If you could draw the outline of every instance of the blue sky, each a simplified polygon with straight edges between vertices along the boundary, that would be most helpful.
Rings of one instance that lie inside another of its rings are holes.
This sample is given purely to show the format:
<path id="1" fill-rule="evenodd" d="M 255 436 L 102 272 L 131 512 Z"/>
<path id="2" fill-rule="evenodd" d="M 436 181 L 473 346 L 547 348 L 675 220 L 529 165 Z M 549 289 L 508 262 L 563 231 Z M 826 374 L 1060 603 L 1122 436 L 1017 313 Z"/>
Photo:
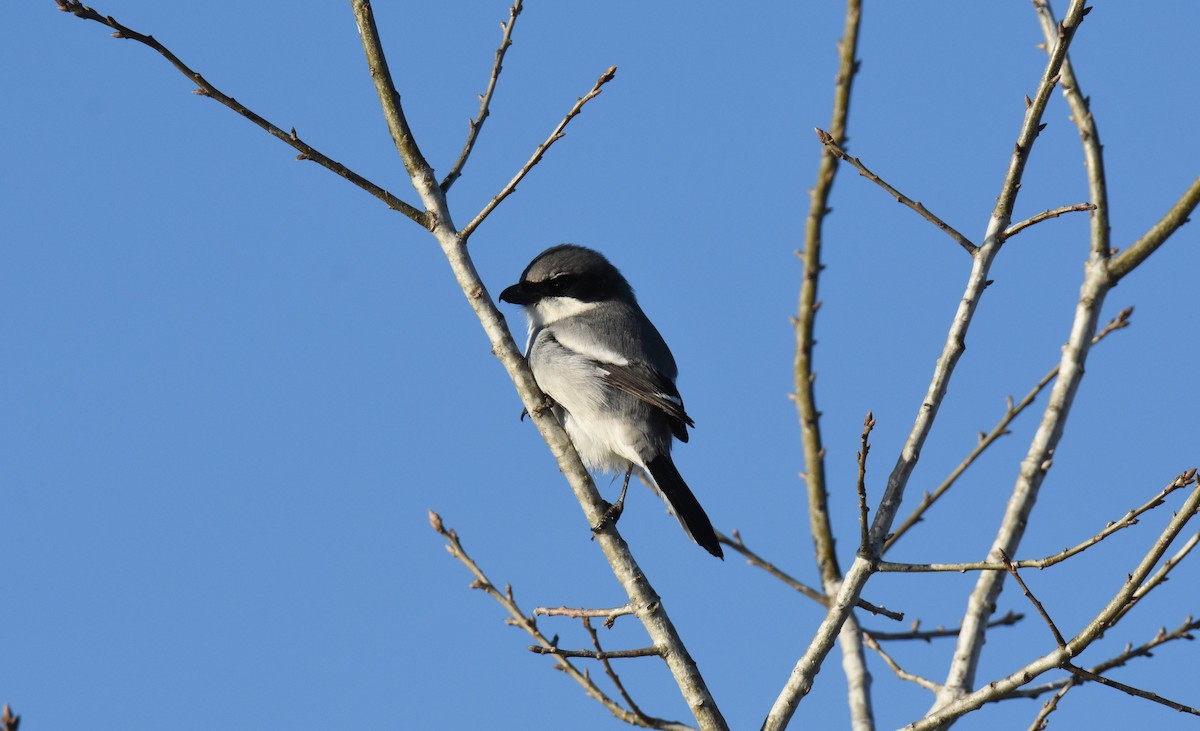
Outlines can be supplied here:
<path id="1" fill-rule="evenodd" d="M 454 282 L 431 236 L 208 99 L 152 51 L 38 1 L 8 8 L 17 20 L 0 52 L 6 161 L 1 183 L 0 503 L 5 609 L 0 615 L 0 695 L 36 729 L 347 728 L 617 728 L 621 726 L 539 655 L 443 549 L 426 516 L 436 509 L 496 583 L 511 582 L 521 607 L 619 605 L 623 599 L 572 497 Z M 493 297 L 544 247 L 567 240 L 601 249 L 624 271 L 681 363 L 680 387 L 698 427 L 675 458 L 715 523 L 806 581 L 816 581 L 799 472 L 804 469 L 789 390 L 803 220 L 820 150 L 811 129 L 828 123 L 842 8 L 839 3 L 674 6 L 619 1 L 598 7 L 531 2 L 519 20 L 490 117 L 451 202 L 460 226 L 475 215 L 608 65 L 619 72 L 532 174 L 471 238 L 471 251 Z M 850 123 L 850 152 L 971 238 L 981 239 L 1023 112 L 1045 60 L 1029 3 L 868 3 Z M 919 405 L 970 264 L 950 239 L 844 167 L 831 200 L 816 359 L 833 510 L 845 560 L 855 549 L 854 457 L 865 412 L 877 416 L 867 487 L 876 500 Z M 1085 539 L 1197 463 L 1197 229 L 1189 225 L 1109 295 L 1103 318 L 1134 304 L 1134 324 L 1096 349 L 1021 555 L 1035 558 Z M 348 4 L 97 2 L 96 9 L 157 38 L 224 91 L 349 167 L 415 203 L 381 117 Z M 1157 219 L 1200 171 L 1195 37 L 1200 5 L 1176 2 L 1095 4 L 1071 51 L 1105 143 L 1114 245 L 1125 247 Z M 650 492 L 633 490 L 620 528 L 675 620 L 732 727 L 756 728 L 820 619 L 820 608 L 733 557 L 721 564 L 690 543 Z M 910 497 L 935 486 L 1002 414 L 1004 395 L 1022 396 L 1056 361 L 1069 327 L 1087 248 L 1087 215 L 1075 214 L 1024 231 L 1001 251 L 948 398 L 910 486 Z M 486 81 L 506 4 L 455 1 L 375 8 L 394 74 L 422 150 L 441 173 L 455 160 Z M 893 556 L 897 561 L 972 560 L 984 556 L 1044 401 L 1038 401 Z M 1112 594 L 1168 518 L 1166 508 L 1073 562 L 1026 577 L 1065 632 L 1079 629 Z M 1087 198 L 1079 139 L 1056 92 L 1018 199 L 1016 218 Z M 887 576 L 874 578 L 865 595 L 931 627 L 958 623 L 973 576 Z M 1197 612 L 1195 556 L 1079 662 L 1095 663 Z M 1188 727 L 1189 718 L 1101 687 L 1068 693 L 1050 728 Z M 1174 643 L 1113 676 L 1196 706 L 1195 643 Z M 979 675 L 990 680 L 1053 648 L 1050 632 L 1030 620 L 991 636 Z M 652 660 L 626 660 L 618 667 L 640 704 L 653 715 L 688 720 L 671 678 Z M 895 728 L 920 716 L 931 700 L 871 657 L 878 727 Z M 839 664 L 833 657 L 796 717 L 797 727 L 842 728 L 847 720 Z M 962 729 L 1025 728 L 1040 703 L 1011 700 L 961 722 Z M 906 669 L 941 681 L 952 644 L 889 647 Z M 642 629 L 625 620 L 602 635 L 608 648 L 641 646 Z M 573 620 L 541 620 L 566 648 L 587 644 Z M 1009 587 L 998 609 L 1028 612 L 1027 602 Z M 523 317 L 504 309 L 520 338 Z"/>

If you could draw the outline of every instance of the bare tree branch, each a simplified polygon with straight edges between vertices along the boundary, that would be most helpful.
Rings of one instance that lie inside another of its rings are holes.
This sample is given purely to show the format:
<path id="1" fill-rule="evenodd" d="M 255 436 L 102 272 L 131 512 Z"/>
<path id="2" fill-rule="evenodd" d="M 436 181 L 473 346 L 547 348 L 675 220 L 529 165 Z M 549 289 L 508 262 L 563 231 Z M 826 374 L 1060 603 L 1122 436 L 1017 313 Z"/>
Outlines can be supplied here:
<path id="1" fill-rule="evenodd" d="M 1113 597 L 1084 628 L 1062 646 L 1018 669 L 1006 677 L 991 681 L 977 690 L 960 695 L 953 700 L 934 708 L 921 719 L 904 727 L 904 731 L 932 731 L 985 704 L 1008 696 L 1048 670 L 1062 668 L 1094 642 L 1102 637 L 1124 610 L 1167 549 L 1200 508 L 1200 486 L 1196 486 L 1192 491 L 1178 513 L 1174 516 Z"/>
<path id="2" fill-rule="evenodd" d="M 1045 106 L 1058 79 L 1058 71 L 1067 49 L 1084 12 L 1084 0 L 1073 0 L 1060 39 L 1045 68 L 1037 90 L 1027 109 L 1001 190 L 982 244 L 974 254 L 972 270 L 925 397 L 918 411 L 918 415 L 888 482 L 871 529 L 872 550 L 877 556 L 898 510 L 909 478 L 918 460 L 920 451 L 931 429 L 957 363 L 965 347 L 965 339 L 976 308 L 988 281 L 987 274 L 1001 244 L 1000 236 L 1010 223 L 1020 181 L 1031 150 L 1040 128 Z M 869 577 L 874 573 L 876 559 L 858 556 L 847 572 L 836 595 L 831 597 L 830 609 L 805 653 L 798 661 L 764 722 L 764 731 L 776 731 L 786 726 L 802 697 L 810 691 L 813 681 Z"/>
<path id="3" fill-rule="evenodd" d="M 1056 218 L 1068 212 L 1085 211 L 1093 211 L 1097 207 L 1091 203 L 1078 203 L 1044 211 L 1009 227 L 1003 234 L 1003 239 L 1008 240 L 1026 228 L 1051 218 Z"/>
<path id="4" fill-rule="evenodd" d="M 296 159 L 313 161 L 340 176 L 384 202 L 389 208 L 396 210 L 426 228 L 431 227 L 427 214 L 419 210 L 302 141 L 293 128 L 286 132 L 215 87 L 200 74 L 181 61 L 176 55 L 150 35 L 142 34 L 119 23 L 111 16 L 105 16 L 75 0 L 56 0 L 61 11 L 70 13 L 80 18 L 95 21 L 114 29 L 113 37 L 134 40 L 155 50 L 198 87 L 195 94 L 211 98 L 244 117 L 274 137 L 294 148 L 300 153 Z"/>
<path id="5" fill-rule="evenodd" d="M 914 621 L 913 629 L 907 632 L 883 632 L 872 630 L 866 630 L 876 641 L 920 640 L 928 643 L 933 639 L 958 636 L 961 628 L 939 628 L 934 630 L 922 631 L 918 629 L 919 623 Z M 1010 611 L 1003 616 L 989 621 L 989 628 L 1014 625 L 1024 619 L 1024 615 Z"/>
<path id="6" fill-rule="evenodd" d="M 599 660 L 603 661 L 609 659 L 624 659 L 650 657 L 658 657 L 662 655 L 661 649 L 653 646 L 626 650 L 603 651 L 591 650 L 570 650 L 558 648 L 548 648 L 534 645 L 527 648 L 536 654 L 552 655 L 570 658 L 582 658 Z"/>
<path id="7" fill-rule="evenodd" d="M 579 99 L 558 124 L 547 139 L 537 147 L 532 156 L 503 189 L 485 205 L 478 215 L 462 229 L 459 235 L 465 240 L 509 194 L 515 191 L 517 186 L 540 160 L 551 146 L 565 135 L 565 129 L 572 119 L 580 113 L 586 103 L 600 94 L 603 86 L 614 78 L 618 67 L 612 66 L 601 75 L 588 93 Z"/>
<path id="8" fill-rule="evenodd" d="M 858 472 L 856 483 L 856 487 L 859 503 L 860 529 L 860 545 L 859 550 L 865 553 L 869 550 L 868 508 L 865 481 L 867 456 L 870 448 L 868 438 L 876 423 L 872 413 L 869 411 L 864 421 L 864 428 L 860 440 L 860 450 L 857 454 Z"/>
<path id="9" fill-rule="evenodd" d="M 1189 616 L 1180 626 L 1169 632 L 1161 628 L 1152 639 L 1135 648 L 1128 645 L 1122 652 L 1110 659 L 1092 666 L 1089 670 L 1098 674 L 1127 664 L 1129 660 L 1141 657 L 1148 658 L 1152 656 L 1151 650 L 1169 642 L 1180 640 L 1194 640 L 1193 632 L 1200 628 L 1200 620 L 1194 620 Z M 1055 690 L 1061 689 L 1067 685 L 1082 683 L 1076 676 L 1069 677 L 1036 686 L 1025 687 L 999 697 L 996 701 L 1006 700 L 1010 698 L 1034 698 Z M 1121 614 L 1117 614 L 1118 621 Z"/>
<path id="10" fill-rule="evenodd" d="M 1056 625 L 1045 609 L 1043 604 L 1037 599 L 1024 581 L 1008 556 L 1001 549 L 1000 556 L 1006 568 L 1020 587 L 1026 597 L 1034 606 L 1038 613 L 1047 624 L 1057 644 L 1061 647 L 1065 647 L 1066 643 Z"/>
<path id="11" fill-rule="evenodd" d="M 939 687 L 936 682 L 903 670 L 889 654 L 885 652 L 875 639 L 869 633 L 863 632 L 864 643 L 878 654 L 899 679 L 914 683 L 926 689 L 936 693 Z"/>
<path id="12" fill-rule="evenodd" d="M 509 11 L 509 22 L 501 24 L 502 38 L 500 45 L 495 53 L 494 61 L 486 90 L 480 97 L 480 107 L 476 117 L 469 121 L 469 132 L 463 149 L 449 172 L 443 179 L 440 185 L 443 192 L 448 192 L 450 188 L 459 177 L 472 151 L 483 125 L 490 113 L 490 105 L 502 68 L 503 59 L 511 43 L 511 37 L 516 20 L 522 9 L 522 0 L 515 0 Z"/>
<path id="13" fill-rule="evenodd" d="M 1014 404 L 1011 396 L 1007 397 L 1005 414 L 992 430 L 986 434 L 981 433 L 979 441 L 968 455 L 932 493 L 926 493 L 916 508 L 885 541 L 883 550 L 885 554 L 898 540 L 923 519 L 925 512 L 956 483 L 961 476 L 989 446 L 1002 436 L 1009 434 L 1008 425 L 1034 401 L 1044 388 L 1052 382 L 1060 370 L 1057 364 L 1031 389 L 1019 403 Z M 1134 308 L 1130 307 L 1123 310 L 1106 325 L 1093 339 L 1093 345 L 1102 341 L 1108 334 L 1128 326 Z"/>
<path id="14" fill-rule="evenodd" d="M 1114 282 L 1117 282 L 1139 265 L 1163 244 L 1172 234 L 1189 221 L 1189 217 L 1200 201 L 1200 176 L 1198 176 L 1178 200 L 1164 215 L 1158 222 L 1128 248 L 1115 257 L 1109 262 L 1108 271 Z"/>
<path id="15" fill-rule="evenodd" d="M 1045 703 L 1029 727 L 1028 731 L 1043 731 L 1047 726 L 1047 719 L 1057 708 L 1059 701 L 1077 684 L 1073 677 Z"/>
<path id="16" fill-rule="evenodd" d="M 834 155 L 856 168 L 862 176 L 875 183 L 885 190 L 900 203 L 913 210 L 948 235 L 968 253 L 973 256 L 978 247 L 962 234 L 926 208 L 922 203 L 910 199 L 865 166 L 859 158 L 850 156 L 837 145 L 832 136 L 820 129 L 815 130 L 820 142 Z"/>
<path id="17" fill-rule="evenodd" d="M 794 371 L 795 400 L 800 423 L 810 521 L 818 567 L 823 581 L 840 579 L 840 573 L 828 511 L 828 500 L 824 462 L 825 452 L 822 441 L 814 384 L 816 376 L 813 363 L 815 320 L 820 304 L 817 298 L 820 273 L 823 267 L 821 259 L 824 220 L 829 211 L 828 202 L 837 171 L 837 161 L 827 152 L 821 156 L 814 187 L 810 190 L 810 206 L 805 225 L 805 244 L 800 256 L 803 267 L 797 317 L 793 320 L 796 336 Z M 838 45 L 839 61 L 830 128 L 832 136 L 841 142 L 846 139 L 851 88 L 859 65 L 856 57 L 861 14 L 861 0 L 848 0 L 844 34 Z"/>
<path id="18" fill-rule="evenodd" d="M 401 104 L 401 99 L 392 77 L 384 52 L 370 1 L 366 0 L 350 0 L 370 71 L 391 136 L 401 159 L 412 180 L 414 186 L 419 192 L 428 187 L 434 171 L 421 152 L 409 126 Z"/>
<path id="19" fill-rule="evenodd" d="M 734 529 L 732 539 L 718 532 L 718 541 L 746 557 L 749 563 L 765 571 L 801 594 L 823 605 L 828 607 L 828 599 L 822 592 L 801 582 L 752 550 L 744 543 L 738 531 Z M 881 606 L 876 605 L 860 598 L 856 606 L 874 614 L 884 616 L 897 621 L 901 621 L 905 618 L 903 613 L 893 611 Z"/>
<path id="20" fill-rule="evenodd" d="M 1082 93 L 1069 56 L 1063 59 L 1061 70 L 1063 95 L 1072 111 L 1072 118 L 1079 132 L 1084 153 L 1090 198 L 1095 207 L 1091 217 L 1091 246 L 1093 254 L 1100 258 L 1109 257 L 1110 250 L 1109 206 L 1107 196 L 1107 185 L 1101 144 L 1097 125 L 1090 111 L 1088 100 Z M 1043 31 L 1047 48 L 1052 47 L 1059 33 L 1060 24 L 1056 22 L 1048 0 L 1034 0 L 1034 7 Z"/>
<path id="21" fill-rule="evenodd" d="M 576 618 L 601 617 L 605 620 L 603 624 L 609 628 L 613 626 L 617 617 L 634 614 L 631 605 L 627 604 L 620 607 L 591 609 L 583 608 L 570 608 L 562 606 L 556 608 L 542 607 L 535 607 L 533 616 L 562 616 Z"/>
<path id="22" fill-rule="evenodd" d="M 494 599 L 509 615 L 507 623 L 521 629 L 531 636 L 539 644 L 529 648 L 536 652 L 553 656 L 559 668 L 583 688 L 586 694 L 599 702 L 616 717 L 633 725 L 675 731 L 688 731 L 691 727 L 676 722 L 651 718 L 642 713 L 627 710 L 601 690 L 587 673 L 580 671 L 566 658 L 575 657 L 588 657 L 595 658 L 595 654 L 582 654 L 557 648 L 555 641 L 541 633 L 535 620 L 522 612 L 516 602 L 510 585 L 506 585 L 505 591 L 501 592 L 463 548 L 457 532 L 445 526 L 440 516 L 429 510 L 430 526 L 445 539 L 448 553 L 462 563 L 476 578 L 470 587 L 483 591 Z M 608 653 L 608 657 L 617 657 L 616 653 Z"/>
<path id="23" fill-rule="evenodd" d="M 1117 616 L 1114 621 L 1118 621 L 1151 591 L 1164 583 L 1172 569 L 1189 553 L 1200 543 L 1200 531 L 1190 537 L 1173 556 L 1167 559 L 1161 567 L 1135 592 L 1132 601 Z"/>
<path id="24" fill-rule="evenodd" d="M 1092 222 L 1090 253 L 1070 335 L 1062 352 L 1060 371 L 1052 389 L 1040 425 L 1031 442 L 990 553 L 994 556 L 1001 551 L 1013 556 L 1019 547 L 1042 483 L 1051 465 L 1084 372 L 1084 367 L 1105 296 L 1121 277 L 1110 267 L 1103 171 L 1094 125 L 1081 128 L 1089 164 L 1089 185 L 1098 207 Z M 1004 573 L 984 572 L 979 577 L 968 602 L 963 627 L 938 705 L 951 703 L 972 687 L 984 642 L 985 625 L 1003 585 Z M 1175 223 L 1162 225 L 1158 241 L 1138 248 L 1145 254 L 1137 259 L 1123 259 L 1133 267 L 1150 254 L 1178 225 L 1200 198 L 1200 182 L 1198 178 L 1189 208 L 1187 196 L 1176 205 L 1168 217 Z M 1057 56 L 1065 63 L 1065 49 L 1084 12 L 1081 3 L 1073 1 L 1063 22 L 1058 24 L 1050 61 Z"/>
<path id="25" fill-rule="evenodd" d="M 598 634 L 591 623 L 590 618 L 584 617 L 580 619 L 596 650 L 597 658 L 601 663 L 606 673 L 632 712 L 643 721 L 653 721 L 640 708 L 627 691 L 624 685 L 608 660 L 611 654 L 605 653 L 600 643 Z"/>
<path id="26" fill-rule="evenodd" d="M 815 317 L 820 304 L 817 296 L 822 260 L 823 225 L 829 210 L 828 203 L 838 166 L 832 155 L 825 151 L 820 160 L 815 183 L 810 192 L 810 207 L 806 218 L 804 251 L 801 256 L 803 267 L 797 317 L 793 320 L 796 342 L 793 368 L 795 396 L 801 429 L 809 519 L 824 596 L 833 593 L 842 580 L 829 516 L 824 456 L 815 391 L 815 372 L 813 364 Z M 839 61 L 829 128 L 832 139 L 841 145 L 846 142 L 851 91 L 859 65 L 856 57 L 862 16 L 862 0 L 847 0 L 843 36 L 838 45 Z M 874 721 L 870 693 L 870 675 L 867 671 L 861 636 L 857 631 L 855 619 L 850 618 L 840 635 L 844 672 L 847 678 L 851 726 L 855 731 L 874 731 Z"/>
<path id="27" fill-rule="evenodd" d="M 1163 698 L 1157 694 L 1134 687 L 1099 675 L 1078 667 L 1070 663 L 1065 663 L 1063 667 L 1079 677 L 1122 691 L 1130 695 L 1153 701 L 1177 711 L 1200 716 L 1200 709 L 1189 706 Z"/>
<path id="28" fill-rule="evenodd" d="M 1041 559 L 1026 559 L 1013 562 L 1000 561 L 992 562 L 931 563 L 927 564 L 880 562 L 877 570 L 883 572 L 954 572 L 977 571 L 1011 571 L 1011 567 L 1044 569 L 1059 563 L 1080 553 L 1119 531 L 1137 524 L 1140 516 L 1164 503 L 1166 495 L 1197 482 L 1197 468 L 1192 468 L 1179 475 L 1161 491 L 1144 504 L 1127 512 L 1121 519 L 1109 523 L 1096 534 L 1074 546 Z M 1176 561 L 1163 568 L 1168 570 Z"/>

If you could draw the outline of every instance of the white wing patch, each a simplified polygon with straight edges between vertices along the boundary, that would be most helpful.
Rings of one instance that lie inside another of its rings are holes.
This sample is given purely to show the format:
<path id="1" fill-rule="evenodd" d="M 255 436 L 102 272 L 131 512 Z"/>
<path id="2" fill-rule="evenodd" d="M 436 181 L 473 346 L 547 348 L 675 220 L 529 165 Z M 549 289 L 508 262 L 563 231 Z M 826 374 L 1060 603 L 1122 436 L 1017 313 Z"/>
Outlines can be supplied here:
<path id="1" fill-rule="evenodd" d="M 563 347 L 572 352 L 602 365 L 608 364 L 618 366 L 629 366 L 629 361 L 626 357 L 602 344 L 592 337 L 590 331 L 580 328 L 557 328 L 554 332 L 554 337 Z"/>

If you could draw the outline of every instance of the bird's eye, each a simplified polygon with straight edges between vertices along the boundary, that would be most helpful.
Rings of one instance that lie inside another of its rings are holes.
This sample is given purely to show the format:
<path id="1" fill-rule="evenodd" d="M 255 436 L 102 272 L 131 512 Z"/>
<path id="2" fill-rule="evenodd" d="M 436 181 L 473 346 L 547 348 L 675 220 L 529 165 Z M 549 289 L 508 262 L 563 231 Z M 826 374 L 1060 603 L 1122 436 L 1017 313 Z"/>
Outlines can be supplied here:
<path id="1" fill-rule="evenodd" d="M 573 279 L 570 275 L 564 274 L 560 274 L 551 278 L 547 283 L 548 289 L 555 294 L 560 294 L 568 289 Z"/>

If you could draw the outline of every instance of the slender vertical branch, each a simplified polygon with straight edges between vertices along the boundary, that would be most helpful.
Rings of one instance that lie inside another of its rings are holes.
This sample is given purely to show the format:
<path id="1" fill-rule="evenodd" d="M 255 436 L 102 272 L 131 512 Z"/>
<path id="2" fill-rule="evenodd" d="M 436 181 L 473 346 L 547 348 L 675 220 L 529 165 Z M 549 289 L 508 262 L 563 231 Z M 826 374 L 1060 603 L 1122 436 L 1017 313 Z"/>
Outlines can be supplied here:
<path id="1" fill-rule="evenodd" d="M 805 479 L 808 491 L 809 514 L 818 565 L 823 580 L 838 580 L 840 574 L 828 512 L 823 448 L 815 390 L 815 373 L 813 359 L 815 320 L 820 304 L 817 299 L 819 277 L 821 270 L 822 232 L 830 195 L 838 167 L 836 155 L 823 147 L 815 185 L 810 192 L 810 209 L 806 220 L 804 249 L 800 254 L 803 266 L 798 313 L 794 321 L 796 340 L 794 368 L 795 391 L 805 463 Z M 859 64 L 855 57 L 861 16 L 861 0 L 851 0 L 847 7 L 845 34 L 839 45 L 840 57 L 829 136 L 839 144 L 845 141 L 851 89 Z"/>
<path id="2" fill-rule="evenodd" d="M 1110 250 L 1109 208 L 1107 194 L 1107 187 L 1101 143 L 1097 125 L 1091 112 L 1089 99 L 1083 95 L 1069 57 L 1063 59 L 1061 70 L 1063 95 L 1072 112 L 1072 117 L 1080 136 L 1085 158 L 1089 192 L 1094 209 L 1091 215 L 1091 250 L 1097 257 L 1108 257 Z M 1034 4 L 1048 49 L 1055 43 L 1058 26 L 1048 0 L 1035 0 Z"/>
<path id="3" fill-rule="evenodd" d="M 1107 205 L 1102 160 L 1095 123 L 1078 93 L 1078 77 L 1071 71 L 1071 89 L 1065 91 L 1074 108 L 1088 163 L 1089 188 L 1097 208 L 1092 218 L 1090 252 L 1069 338 L 1062 351 L 1058 375 L 1050 394 L 1041 422 L 1021 463 L 1019 474 L 989 555 L 1016 554 L 1044 479 L 1053 462 L 1054 453 L 1061 438 L 1084 372 L 1084 368 L 1106 295 L 1123 274 L 1113 271 L 1119 264 L 1109 261 L 1109 231 L 1107 221 Z M 994 611 L 1006 575 L 999 572 L 986 572 L 980 575 L 969 599 L 953 661 L 934 708 L 949 703 L 972 688 L 983 648 L 987 620 Z M 1131 269 L 1158 247 L 1182 222 L 1200 198 L 1200 183 L 1198 179 L 1190 200 L 1187 193 L 1168 215 L 1174 225 L 1168 224 L 1155 234 L 1158 242 L 1146 247 L 1141 258 L 1122 258 L 1121 263 Z M 1065 67 L 1065 44 L 1083 14 L 1075 15 L 1078 3 L 1073 2 L 1063 22 L 1056 25 L 1057 40 L 1051 51 L 1051 58 L 1060 55 Z M 1050 27 L 1043 16 L 1050 11 L 1045 2 L 1035 5 L 1044 26 Z"/>
<path id="4" fill-rule="evenodd" d="M 897 463 L 890 476 L 871 529 L 872 554 L 878 555 L 901 503 L 904 491 L 948 388 L 951 376 L 965 347 L 966 335 L 985 287 L 990 266 L 1002 243 L 1002 234 L 1009 226 L 1024 169 L 1041 126 L 1041 119 L 1050 95 L 1058 80 L 1059 69 L 1069 44 L 1084 13 L 1084 0 L 1073 0 L 1059 35 L 1059 40 L 1047 63 L 1035 94 L 1028 104 L 998 199 L 982 243 L 974 253 L 972 269 L 926 395 Z M 847 572 L 836 595 L 831 597 L 830 608 L 805 653 L 797 662 L 763 725 L 764 730 L 782 729 L 788 722 L 803 696 L 811 690 L 813 681 L 869 577 L 875 572 L 874 559 L 858 555 Z"/>
<path id="5" fill-rule="evenodd" d="M 425 178 L 432 176 L 433 170 L 420 151 L 404 114 L 400 96 L 394 83 L 381 43 L 370 0 L 350 0 L 373 81 L 382 106 L 385 119 L 397 150 L 405 167 L 419 192 L 426 183 Z"/>
<path id="6" fill-rule="evenodd" d="M 810 193 L 810 206 L 805 225 L 804 249 L 801 255 L 803 270 L 795 329 L 794 384 L 804 458 L 810 527 L 819 571 L 826 595 L 833 595 L 843 576 L 836 556 L 833 532 L 829 517 L 823 446 L 816 400 L 813 358 L 815 319 L 820 304 L 817 298 L 819 277 L 822 266 L 823 223 L 829 210 L 828 203 L 838 166 L 836 156 L 823 147 L 815 184 Z M 831 119 L 828 134 L 837 145 L 845 145 L 852 86 L 860 62 L 856 58 L 862 12 L 861 0 L 847 0 L 843 38 L 838 45 L 839 57 Z M 870 695 L 870 677 L 866 667 L 861 635 L 853 631 L 841 632 L 844 668 L 848 679 L 852 727 L 858 731 L 874 729 Z"/>
<path id="7" fill-rule="evenodd" d="M 859 503 L 860 523 L 860 552 L 869 552 L 869 536 L 868 521 L 869 509 L 867 503 L 866 485 L 865 481 L 867 456 L 870 449 L 869 436 L 876 423 L 872 413 L 868 412 L 864 422 L 864 429 L 860 438 L 860 449 L 857 455 L 858 471 L 856 486 Z"/>
<path id="8" fill-rule="evenodd" d="M 503 60 L 507 50 L 512 44 L 511 37 L 517 18 L 522 10 L 522 0 L 515 0 L 509 11 L 509 22 L 501 24 L 502 30 L 502 40 L 494 56 L 493 66 L 485 92 L 480 97 L 480 107 L 475 118 L 469 121 L 469 132 L 462 151 L 449 172 L 441 182 L 442 192 L 448 192 L 450 188 L 459 177 L 472 151 L 484 123 L 490 114 L 490 105 L 502 68 Z"/>

